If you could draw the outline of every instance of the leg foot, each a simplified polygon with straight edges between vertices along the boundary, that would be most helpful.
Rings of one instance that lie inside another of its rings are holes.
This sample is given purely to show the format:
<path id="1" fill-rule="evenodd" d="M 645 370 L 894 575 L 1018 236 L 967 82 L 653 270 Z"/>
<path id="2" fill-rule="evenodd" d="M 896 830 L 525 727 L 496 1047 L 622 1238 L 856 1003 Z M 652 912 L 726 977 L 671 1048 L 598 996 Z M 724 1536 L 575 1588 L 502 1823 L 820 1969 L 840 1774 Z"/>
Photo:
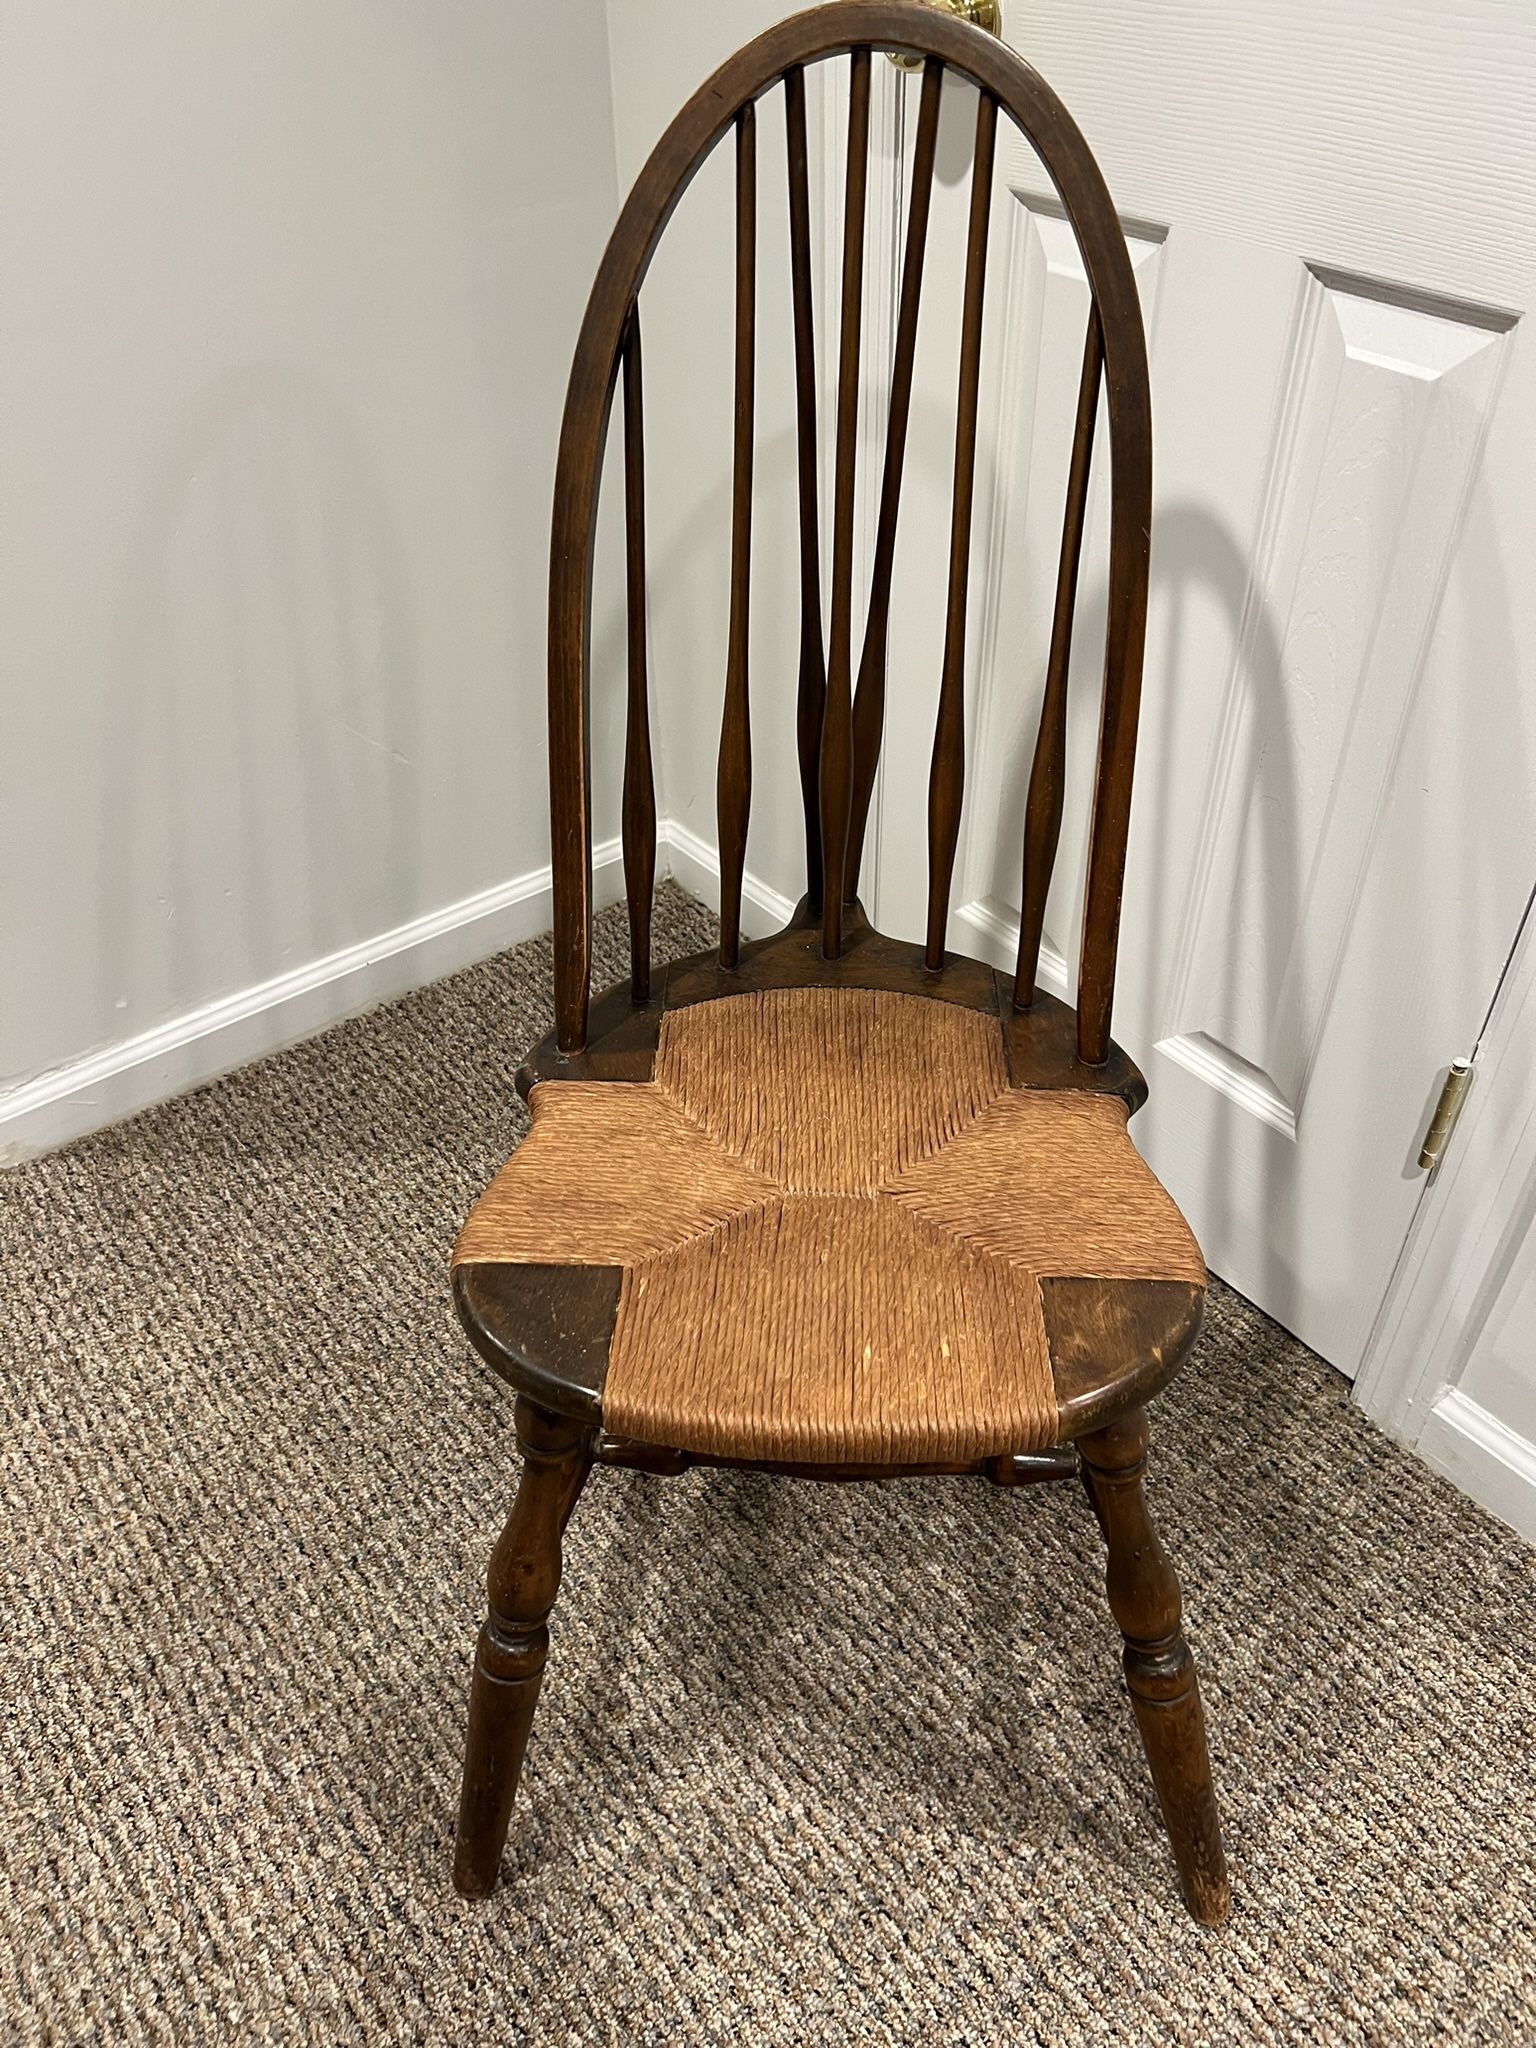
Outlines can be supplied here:
<path id="1" fill-rule="evenodd" d="M 1213 1926 L 1226 1917 L 1230 1896 L 1200 1697 L 1193 1659 L 1181 1629 L 1181 1599 L 1177 1578 L 1150 1521 L 1142 1491 L 1148 1436 L 1145 1414 L 1138 1408 L 1079 1442 L 1084 1474 L 1107 1543 L 1107 1597 L 1125 1640 L 1124 1665 L 1129 1692 L 1178 1869 L 1186 1905 L 1196 1921 Z"/>
<path id="2" fill-rule="evenodd" d="M 485 1897 L 494 1888 L 540 1688 L 548 1643 L 547 1620 L 555 1601 L 561 1573 L 561 1535 L 592 1463 L 592 1437 L 579 1423 L 554 1415 L 519 1397 L 515 1421 L 524 1466 L 514 1506 L 491 1559 L 488 1574 L 489 1611 L 479 1639 L 474 1670 L 454 1870 L 454 1885 L 467 1897 Z"/>

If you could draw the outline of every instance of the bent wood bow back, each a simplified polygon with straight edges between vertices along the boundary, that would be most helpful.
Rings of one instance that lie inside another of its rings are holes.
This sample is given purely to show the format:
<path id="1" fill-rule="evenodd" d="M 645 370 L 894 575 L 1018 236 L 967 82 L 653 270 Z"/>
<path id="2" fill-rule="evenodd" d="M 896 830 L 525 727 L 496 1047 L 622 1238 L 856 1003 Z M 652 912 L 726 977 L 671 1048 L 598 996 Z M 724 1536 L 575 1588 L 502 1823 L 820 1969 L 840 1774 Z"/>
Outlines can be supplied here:
<path id="1" fill-rule="evenodd" d="M 639 291 L 661 232 L 696 170 L 729 130 L 736 148 L 735 413 L 729 621 L 718 782 L 723 967 L 736 966 L 751 773 L 747 661 L 754 413 L 758 99 L 777 87 L 784 91 L 800 498 L 801 638 L 797 716 L 810 909 L 819 912 L 823 956 L 835 960 L 845 943 L 880 746 L 891 578 L 943 72 L 951 71 L 979 89 L 961 336 L 946 625 L 930 783 L 926 966 L 941 972 L 965 760 L 963 665 L 987 236 L 998 113 L 1007 114 L 1040 156 L 1077 239 L 1091 294 L 1040 728 L 1029 785 L 1014 1007 L 1032 1006 L 1045 901 L 1062 817 L 1068 665 L 1094 428 L 1101 384 L 1107 397 L 1112 493 L 1104 681 L 1079 980 L 1077 1056 L 1094 1067 L 1109 1059 L 1111 1007 L 1145 633 L 1151 482 L 1150 408 L 1144 335 L 1131 263 L 1109 193 L 1085 141 L 1058 97 L 1031 66 L 1001 44 L 915 0 L 837 0 L 775 26 L 721 66 L 666 129 L 635 184 L 604 254 L 578 339 L 560 438 L 551 544 L 549 694 L 557 1040 L 564 1053 L 587 1044 L 592 913 L 589 706 L 591 576 L 599 481 L 614 389 L 624 379 L 629 687 L 622 819 L 635 1002 L 648 1000 L 656 825 L 646 677 L 643 413 Z M 871 51 L 909 52 L 924 63 L 867 624 L 856 670 L 853 653 L 853 509 Z M 804 67 L 843 53 L 851 57 L 832 519 L 830 636 L 823 647 Z"/>

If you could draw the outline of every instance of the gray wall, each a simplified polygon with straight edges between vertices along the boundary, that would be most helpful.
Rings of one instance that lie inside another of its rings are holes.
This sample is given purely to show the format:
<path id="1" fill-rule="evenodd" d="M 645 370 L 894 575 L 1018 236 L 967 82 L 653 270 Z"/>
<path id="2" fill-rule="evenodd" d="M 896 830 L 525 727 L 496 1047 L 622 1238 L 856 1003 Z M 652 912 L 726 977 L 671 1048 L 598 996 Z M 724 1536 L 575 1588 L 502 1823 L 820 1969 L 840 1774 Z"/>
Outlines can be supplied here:
<path id="1" fill-rule="evenodd" d="M 605 10 L 409 0 L 161 0 L 145 9 L 89 0 L 0 0 L 0 184 L 6 211 L 0 246 L 0 706 L 0 1091 L 203 1009 L 536 869 L 547 860 L 543 678 L 548 511 L 560 407 L 576 326 L 617 203 Z M 613 639 L 614 605 L 604 597 L 599 633 Z M 598 831 L 617 829 L 606 786 Z"/>

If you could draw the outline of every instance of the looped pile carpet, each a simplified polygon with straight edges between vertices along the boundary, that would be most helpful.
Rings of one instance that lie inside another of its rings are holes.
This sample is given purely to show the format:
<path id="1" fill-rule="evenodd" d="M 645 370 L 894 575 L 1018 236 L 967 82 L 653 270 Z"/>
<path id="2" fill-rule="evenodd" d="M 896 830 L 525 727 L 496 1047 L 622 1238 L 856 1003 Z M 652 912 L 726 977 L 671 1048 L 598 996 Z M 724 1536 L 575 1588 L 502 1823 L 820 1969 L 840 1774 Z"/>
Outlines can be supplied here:
<path id="1" fill-rule="evenodd" d="M 0 1561 L 0 2040 L 8 2043 L 665 2044 L 1278 2044 L 1526 2043 L 1536 2037 L 1536 1558 L 1360 1417 L 1343 1382 L 1241 1300 L 1215 1285 L 1199 1352 L 1154 1413 L 1151 1501 L 1184 1580 L 1228 1835 L 1236 1907 L 1215 1935 L 1183 1916 L 1121 1681 L 1092 1520 L 1075 1487 L 1002 1492 L 972 1481 L 835 1489 L 734 1474 L 596 1475 L 573 1521 L 549 1672 L 502 1890 L 485 1906 L 457 1900 L 447 1877 L 469 1667 L 484 1565 L 515 1479 L 510 1398 L 457 1332 L 445 1271 L 456 1229 L 520 1131 L 514 1066 L 549 1021 L 549 945 L 539 941 L 0 1181 Z M 658 948 L 681 953 L 709 942 L 705 914 L 669 887 L 657 913 Z M 598 978 L 624 971 L 621 923 L 600 920 Z"/>

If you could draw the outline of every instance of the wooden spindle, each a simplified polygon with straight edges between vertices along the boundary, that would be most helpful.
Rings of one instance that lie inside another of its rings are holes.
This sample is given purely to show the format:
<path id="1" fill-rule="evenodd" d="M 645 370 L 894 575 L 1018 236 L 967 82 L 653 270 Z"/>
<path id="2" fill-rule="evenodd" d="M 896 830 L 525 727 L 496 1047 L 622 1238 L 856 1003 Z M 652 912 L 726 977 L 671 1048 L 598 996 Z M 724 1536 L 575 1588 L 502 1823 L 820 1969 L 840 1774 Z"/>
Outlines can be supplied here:
<path id="1" fill-rule="evenodd" d="M 850 825 L 845 877 L 845 901 L 857 895 L 867 822 L 882 738 L 894 548 L 912 389 L 916 341 L 943 76 L 943 62 L 931 57 L 925 62 L 914 158 L 892 377 L 890 406 L 872 574 L 870 604 L 852 717 L 853 763 Z"/>
<path id="2" fill-rule="evenodd" d="M 870 89 L 869 49 L 855 49 L 850 58 L 850 103 L 845 202 L 834 499 L 830 644 L 820 763 L 819 797 L 824 876 L 822 922 L 824 955 L 834 959 L 840 953 L 852 775 L 852 715 L 851 694 L 852 570 L 862 285 Z"/>
<path id="3" fill-rule="evenodd" d="M 821 833 L 819 815 L 819 767 L 827 671 L 823 638 L 818 489 L 817 407 L 809 195 L 809 165 L 803 68 L 795 65 L 784 78 L 789 202 L 789 217 L 796 397 L 801 593 L 800 652 L 797 703 L 797 741 L 805 823 L 807 895 L 812 910 L 819 910 L 822 899 Z"/>
<path id="4" fill-rule="evenodd" d="M 1013 1000 L 1015 1008 L 1027 1009 L 1034 1001 L 1046 903 L 1062 822 L 1066 756 L 1068 677 L 1077 586 L 1103 362 L 1102 329 L 1096 305 L 1090 305 L 1069 471 L 1050 649 L 1026 809 L 1019 946 Z"/>
<path id="5" fill-rule="evenodd" d="M 728 657 L 717 778 L 717 814 L 721 868 L 721 964 L 730 969 L 739 958 L 741 905 L 751 790 L 751 749 L 748 680 L 748 651 L 754 438 L 756 215 L 756 155 L 755 104 L 749 101 L 736 116 L 736 239 L 734 445 Z"/>
<path id="6" fill-rule="evenodd" d="M 641 337 L 638 302 L 630 312 L 623 348 L 627 635 L 627 716 L 622 805 L 622 843 L 630 937 L 632 998 L 637 1004 L 649 1001 L 651 982 L 651 927 L 656 851 L 656 816 L 647 678 L 645 499 Z"/>
<path id="7" fill-rule="evenodd" d="M 951 885 L 960 825 L 965 759 L 964 710 L 964 663 L 985 276 L 998 103 L 985 91 L 979 96 L 964 289 L 946 625 L 929 794 L 930 879 L 925 960 L 932 971 L 943 967 Z"/>
<path id="8" fill-rule="evenodd" d="M 1094 791 L 1077 1002 L 1079 1057 L 1089 1065 L 1102 1065 L 1110 1055 L 1113 994 L 1132 791 L 1146 628 L 1152 506 L 1150 391 L 1134 276 L 1128 264 L 1097 295 L 1104 330 L 1111 457 L 1109 580 L 1098 768 Z"/>

